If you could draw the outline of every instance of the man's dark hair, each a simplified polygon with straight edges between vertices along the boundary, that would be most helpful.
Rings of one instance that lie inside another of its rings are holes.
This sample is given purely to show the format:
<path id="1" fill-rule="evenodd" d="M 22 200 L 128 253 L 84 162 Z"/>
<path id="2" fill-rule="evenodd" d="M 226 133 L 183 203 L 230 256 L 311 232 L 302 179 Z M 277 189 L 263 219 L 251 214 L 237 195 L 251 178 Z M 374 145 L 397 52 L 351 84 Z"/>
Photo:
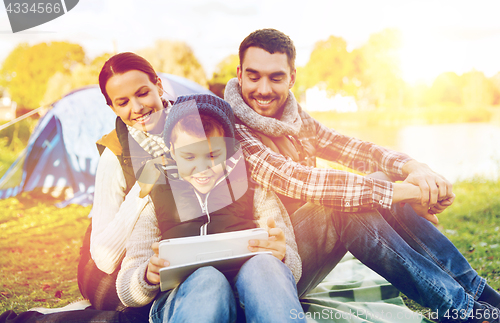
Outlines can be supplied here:
<path id="1" fill-rule="evenodd" d="M 263 49 L 271 54 L 277 52 L 287 54 L 288 62 L 292 72 L 295 68 L 296 49 L 291 39 L 282 32 L 275 29 L 267 28 L 269 29 L 262 29 L 254 31 L 243 40 L 239 48 L 239 54 L 240 66 L 241 68 L 247 48 L 254 47 Z"/>

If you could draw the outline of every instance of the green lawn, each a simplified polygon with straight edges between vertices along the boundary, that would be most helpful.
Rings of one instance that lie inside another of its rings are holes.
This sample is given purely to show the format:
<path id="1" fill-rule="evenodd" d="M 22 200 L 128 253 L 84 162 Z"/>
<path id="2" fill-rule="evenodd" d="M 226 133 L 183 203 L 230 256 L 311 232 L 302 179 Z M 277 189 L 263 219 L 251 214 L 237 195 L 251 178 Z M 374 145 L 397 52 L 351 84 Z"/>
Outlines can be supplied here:
<path id="1" fill-rule="evenodd" d="M 38 202 L 34 203 L 27 199 L 10 198 L 5 200 L 0 200 L 0 230 L 2 234 L 0 240 L 0 312 L 11 309 L 17 312 L 24 311 L 30 308 L 39 306 L 50 307 L 57 307 L 65 305 L 80 297 L 76 277 L 79 252 L 83 235 L 90 221 L 87 217 L 91 207 L 71 206 L 60 209 L 48 203 Z"/>
<path id="2" fill-rule="evenodd" d="M 59 307 L 78 299 L 80 295 L 77 284 L 76 275 L 80 248 L 83 235 L 90 221 L 88 217 L 91 207 L 71 206 L 61 209 L 54 206 L 54 200 L 44 202 L 32 199 L 27 195 L 23 195 L 18 198 L 11 198 L 0 201 L 0 313 L 11 308 L 17 312 L 24 311 L 32 307 L 42 306 L 47 307 Z M 26 145 L 29 135 L 32 131 L 37 121 L 29 119 L 0 131 L 0 177 L 4 174 Z"/>
<path id="3" fill-rule="evenodd" d="M 474 181 L 469 181 L 456 184 L 454 190 L 457 196 L 456 202 L 450 208 L 449 212 L 440 217 L 441 224 L 440 228 L 453 242 L 461 252 L 478 272 L 481 275 L 486 278 L 495 289 L 500 290 L 500 183 L 478 179 Z"/>
<path id="4" fill-rule="evenodd" d="M 483 277 L 487 278 L 489 284 L 500 292 L 500 182 L 477 179 L 454 184 L 454 191 L 457 196 L 454 204 L 439 217 L 440 222 L 438 228 L 450 239 L 478 273 Z M 427 312 L 424 308 L 409 300 L 403 295 L 404 300 L 410 308 L 420 312 Z"/>

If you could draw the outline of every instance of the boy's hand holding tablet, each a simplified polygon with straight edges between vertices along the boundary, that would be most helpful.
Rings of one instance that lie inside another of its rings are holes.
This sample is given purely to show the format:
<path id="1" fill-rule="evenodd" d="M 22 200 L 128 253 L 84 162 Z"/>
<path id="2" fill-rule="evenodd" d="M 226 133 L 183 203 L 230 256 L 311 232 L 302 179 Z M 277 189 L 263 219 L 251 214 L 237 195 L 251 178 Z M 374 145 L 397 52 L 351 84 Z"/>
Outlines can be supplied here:
<path id="1" fill-rule="evenodd" d="M 285 256 L 286 248 L 286 241 L 284 232 L 280 228 L 276 228 L 274 219 L 270 217 L 267 221 L 268 230 L 269 238 L 266 240 L 250 240 L 248 249 L 253 252 L 266 251 L 272 252 L 273 255 L 281 261 L 282 261 Z"/>
<path id="2" fill-rule="evenodd" d="M 154 255 L 150 259 L 147 269 L 146 280 L 152 284 L 162 284 L 161 290 L 166 290 L 174 287 L 197 268 L 209 265 L 220 268 L 221 271 L 229 271 L 240 266 L 245 261 L 255 253 L 270 253 L 281 261 L 284 257 L 286 248 L 284 232 L 280 229 L 275 227 L 275 221 L 270 217 L 267 230 L 261 229 L 253 229 L 227 233 L 166 240 L 152 245 Z M 168 250 L 162 252 L 164 257 L 160 258 L 160 243 L 165 248 L 169 247 L 174 260 L 174 265 L 166 270 L 161 275 L 162 269 L 170 266 L 170 262 L 163 258 L 168 258 Z M 247 236 L 261 237 L 260 239 L 254 238 L 248 241 L 247 249 L 252 253 L 245 253 L 240 246 L 244 243 Z M 169 245 L 172 241 L 175 245 Z"/>
<path id="3" fill-rule="evenodd" d="M 154 285 L 160 283 L 160 277 L 159 273 L 160 269 L 169 266 L 169 262 L 163 259 L 159 258 L 159 242 L 154 242 L 151 247 L 154 253 L 154 255 L 150 258 L 147 269 L 146 276 L 146 281 Z"/>

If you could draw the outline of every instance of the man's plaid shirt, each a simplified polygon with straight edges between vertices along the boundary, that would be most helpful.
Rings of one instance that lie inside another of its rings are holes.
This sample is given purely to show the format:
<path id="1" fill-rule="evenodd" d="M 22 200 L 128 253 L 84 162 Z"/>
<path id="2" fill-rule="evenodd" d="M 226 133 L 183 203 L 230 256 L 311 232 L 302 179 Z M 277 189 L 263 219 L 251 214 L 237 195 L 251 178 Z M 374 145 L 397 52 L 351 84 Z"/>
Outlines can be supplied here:
<path id="1" fill-rule="evenodd" d="M 289 197 L 330 207 L 342 212 L 355 212 L 369 210 L 377 207 L 390 208 L 392 203 L 393 189 L 393 184 L 389 182 L 368 178 L 344 171 L 329 169 L 322 169 L 303 165 L 290 159 L 274 152 L 262 143 L 256 134 L 246 126 L 241 124 L 236 124 L 236 137 L 240 142 L 250 169 L 252 179 L 267 189 Z M 364 173 L 368 173 L 379 170 L 394 178 L 402 178 L 402 166 L 411 159 L 406 155 L 376 145 L 343 135 L 321 124 L 299 108 L 301 118 L 303 123 L 299 134 L 296 138 L 298 142 L 311 144 L 315 149 L 315 156 L 308 156 L 312 158 L 318 157 L 341 164 Z"/>

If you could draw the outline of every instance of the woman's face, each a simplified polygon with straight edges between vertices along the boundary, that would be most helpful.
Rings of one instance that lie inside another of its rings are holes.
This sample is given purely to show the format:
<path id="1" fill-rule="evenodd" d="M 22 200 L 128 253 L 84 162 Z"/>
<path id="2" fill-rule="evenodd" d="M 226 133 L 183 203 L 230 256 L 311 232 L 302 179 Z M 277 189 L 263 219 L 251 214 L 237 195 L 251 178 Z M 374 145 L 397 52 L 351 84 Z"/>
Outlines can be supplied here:
<path id="1" fill-rule="evenodd" d="M 155 127 L 158 123 L 161 113 L 154 113 L 163 110 L 161 97 L 163 90 L 160 77 L 156 84 L 152 83 L 146 73 L 136 70 L 132 70 L 121 74 L 115 74 L 106 82 L 106 91 L 111 101 L 111 108 L 124 123 L 137 129 L 146 132 L 155 132 Z"/>

